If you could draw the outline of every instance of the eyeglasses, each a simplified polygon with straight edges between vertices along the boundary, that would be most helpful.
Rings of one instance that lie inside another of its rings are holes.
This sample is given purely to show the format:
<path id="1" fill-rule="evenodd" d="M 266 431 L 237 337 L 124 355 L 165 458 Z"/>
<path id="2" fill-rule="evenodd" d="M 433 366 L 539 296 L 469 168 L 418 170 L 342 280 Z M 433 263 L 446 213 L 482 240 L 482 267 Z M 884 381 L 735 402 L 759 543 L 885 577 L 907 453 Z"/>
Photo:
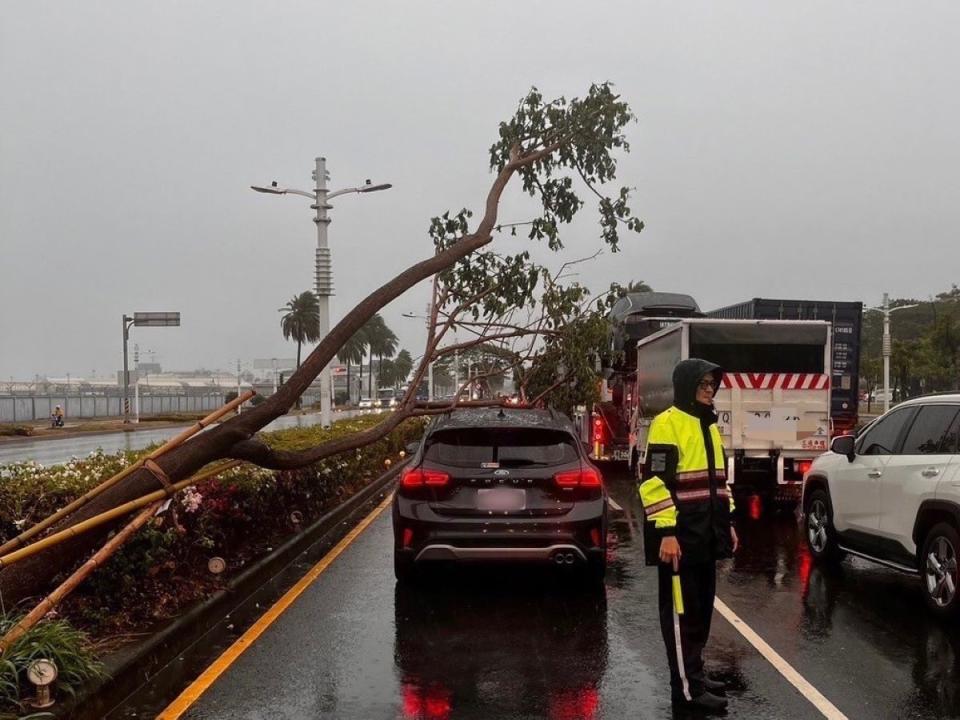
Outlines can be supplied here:
<path id="1" fill-rule="evenodd" d="M 698 388 L 703 390 L 710 389 L 716 390 L 717 386 L 717 383 L 713 381 L 700 381 L 698 384 Z"/>

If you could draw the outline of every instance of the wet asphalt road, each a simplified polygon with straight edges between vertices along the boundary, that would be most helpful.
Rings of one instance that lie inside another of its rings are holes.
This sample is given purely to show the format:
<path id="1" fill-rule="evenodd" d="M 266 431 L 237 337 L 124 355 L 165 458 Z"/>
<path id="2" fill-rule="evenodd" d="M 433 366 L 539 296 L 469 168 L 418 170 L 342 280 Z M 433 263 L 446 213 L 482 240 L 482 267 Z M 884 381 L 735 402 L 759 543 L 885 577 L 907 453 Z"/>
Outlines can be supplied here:
<path id="1" fill-rule="evenodd" d="M 609 573 L 603 589 L 587 590 L 551 573 L 470 570 L 436 575 L 426 587 L 398 588 L 392 576 L 390 516 L 385 511 L 304 593 L 182 716 L 193 719 L 313 718 L 439 720 L 458 718 L 546 718 L 552 720 L 685 717 L 670 707 L 665 658 L 657 622 L 655 570 L 644 566 L 632 483 L 623 473 L 607 472 L 608 488 L 625 512 L 612 512 Z M 737 558 L 722 568 L 717 595 L 834 705 L 850 718 L 915 718 L 960 717 L 960 634 L 956 626 L 936 623 L 926 615 L 916 579 L 854 559 L 829 572 L 812 565 L 792 515 L 769 512 L 745 498 L 739 528 L 743 546 Z M 716 615 L 706 657 L 710 673 L 729 681 L 730 718 L 821 718 L 815 708 L 721 616 Z M 245 629 L 237 612 L 231 629 L 217 628 L 109 718 L 153 717 Z M 302 573 L 313 560 L 303 559 L 295 570 Z"/>
<path id="2" fill-rule="evenodd" d="M 67 462 L 73 457 L 82 458 L 99 449 L 111 453 L 121 450 L 128 451 L 139 450 L 152 444 L 168 440 L 186 428 L 189 424 L 159 429 L 127 432 L 99 433 L 60 439 L 39 439 L 11 442 L 0 445 L 0 464 L 23 461 L 31 459 L 46 466 Z M 282 416 L 266 427 L 267 431 L 318 424 L 320 420 L 319 412 L 310 414 Z M 336 413 L 333 417 L 334 421 L 354 416 L 364 411 L 353 410 Z"/>

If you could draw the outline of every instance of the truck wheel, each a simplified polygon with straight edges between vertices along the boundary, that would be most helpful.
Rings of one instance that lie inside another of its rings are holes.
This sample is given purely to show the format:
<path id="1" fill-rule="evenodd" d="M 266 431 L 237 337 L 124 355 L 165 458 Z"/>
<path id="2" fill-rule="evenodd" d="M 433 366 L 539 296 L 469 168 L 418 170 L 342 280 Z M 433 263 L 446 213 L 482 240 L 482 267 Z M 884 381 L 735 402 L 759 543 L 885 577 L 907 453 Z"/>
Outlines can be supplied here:
<path id="1" fill-rule="evenodd" d="M 805 523 L 807 544 L 814 559 L 818 561 L 836 562 L 843 558 L 843 554 L 838 545 L 835 530 L 832 521 L 832 507 L 828 493 L 822 489 L 817 489 L 811 495 L 805 510 Z"/>
<path id="2" fill-rule="evenodd" d="M 926 534 L 920 559 L 920 569 L 923 582 L 925 601 L 933 613 L 944 618 L 955 615 L 960 607 L 958 580 L 958 552 L 960 552 L 960 536 L 954 527 L 947 523 L 938 523 Z"/>

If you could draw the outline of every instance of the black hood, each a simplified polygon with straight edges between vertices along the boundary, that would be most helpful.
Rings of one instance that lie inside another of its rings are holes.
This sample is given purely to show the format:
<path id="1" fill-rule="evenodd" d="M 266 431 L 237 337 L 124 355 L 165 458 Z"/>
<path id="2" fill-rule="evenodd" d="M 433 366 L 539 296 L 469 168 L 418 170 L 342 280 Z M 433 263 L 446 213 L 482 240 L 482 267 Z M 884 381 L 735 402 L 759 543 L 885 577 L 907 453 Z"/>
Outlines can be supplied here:
<path id="1" fill-rule="evenodd" d="M 687 413 L 699 416 L 699 409 L 707 406 L 699 405 L 696 401 L 697 386 L 706 373 L 713 373 L 718 389 L 724 372 L 718 365 L 702 359 L 692 358 L 682 361 L 677 364 L 673 372 L 674 398 L 674 406 Z"/>

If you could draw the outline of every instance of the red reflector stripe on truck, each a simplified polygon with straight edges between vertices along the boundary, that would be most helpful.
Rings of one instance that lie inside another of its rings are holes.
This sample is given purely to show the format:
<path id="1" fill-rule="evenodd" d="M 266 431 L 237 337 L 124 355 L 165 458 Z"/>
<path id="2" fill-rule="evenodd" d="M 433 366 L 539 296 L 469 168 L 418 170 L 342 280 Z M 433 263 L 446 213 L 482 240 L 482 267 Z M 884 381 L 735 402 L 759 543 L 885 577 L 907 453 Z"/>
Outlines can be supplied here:
<path id="1" fill-rule="evenodd" d="M 760 389 L 811 390 L 826 390 L 830 388 L 830 378 L 827 374 L 795 373 L 726 373 L 723 377 L 721 388 Z"/>

